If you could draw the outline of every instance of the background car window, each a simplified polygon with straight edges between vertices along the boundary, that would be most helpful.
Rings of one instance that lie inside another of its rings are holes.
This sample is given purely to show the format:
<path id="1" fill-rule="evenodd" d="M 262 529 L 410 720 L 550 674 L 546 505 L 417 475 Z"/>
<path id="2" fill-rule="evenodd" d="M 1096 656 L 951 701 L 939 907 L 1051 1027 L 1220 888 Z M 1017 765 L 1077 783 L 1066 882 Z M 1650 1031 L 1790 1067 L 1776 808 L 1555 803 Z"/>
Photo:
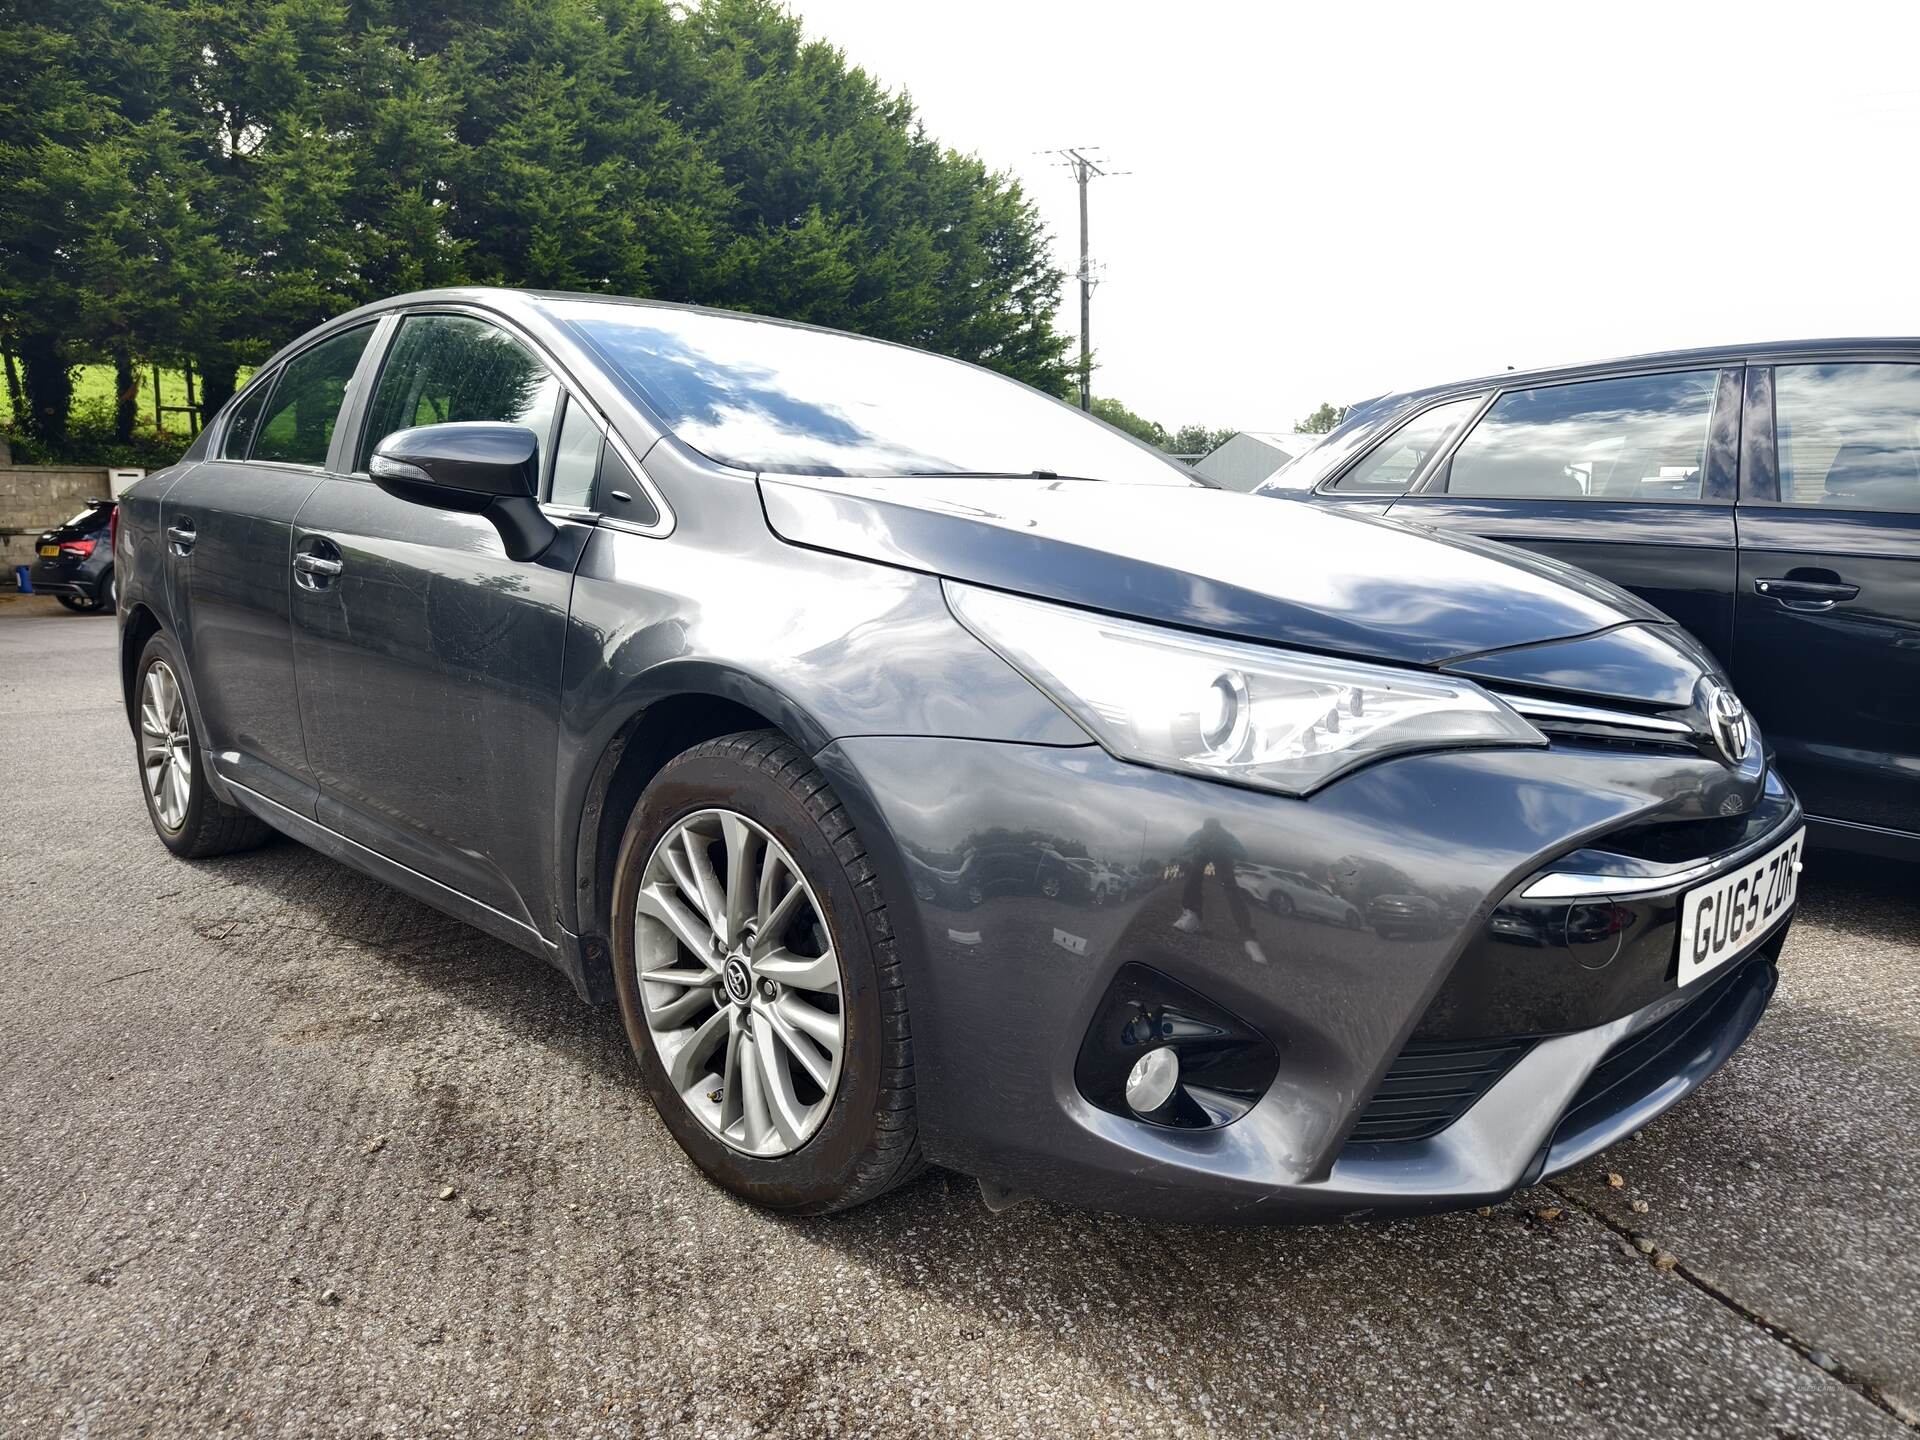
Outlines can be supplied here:
<path id="1" fill-rule="evenodd" d="M 468 316 L 426 315 L 405 317 L 383 366 L 355 467 L 363 471 L 375 445 L 389 433 L 416 426 L 463 421 L 501 421 L 527 426 L 538 435 L 543 466 L 551 447 L 553 424 L 561 392 L 556 378 L 530 351 L 494 325 Z"/>
<path id="2" fill-rule="evenodd" d="M 1410 419 L 1329 488 L 1344 493 L 1400 494 L 1420 469 L 1482 401 L 1476 395 L 1436 406 Z"/>
<path id="3" fill-rule="evenodd" d="M 593 505 L 593 486 L 600 459 L 601 434 L 584 407 L 569 400 L 566 406 L 556 447 L 550 499 L 554 504 L 587 507 Z"/>
<path id="4" fill-rule="evenodd" d="M 80 529 L 85 533 L 90 533 L 107 527 L 113 511 L 113 506 L 110 502 L 90 506 L 77 513 L 56 529 Z"/>
<path id="5" fill-rule="evenodd" d="M 1516 497 L 1634 501 L 1692 500 L 1700 498 L 1718 372 L 1706 371 L 1628 377 L 1518 391 L 1502 396 L 1461 444 L 1451 460 L 1445 492 L 1458 496 Z"/>
<path id="6" fill-rule="evenodd" d="M 236 408 L 226 427 L 221 450 L 222 458 L 244 461 L 257 428 L 260 415 L 273 387 L 273 379 L 268 377 L 245 397 Z"/>
<path id="7" fill-rule="evenodd" d="M 365 325 L 340 333 L 292 358 L 283 368 L 263 416 L 250 453 L 251 460 L 324 466 L 345 392 L 374 327 Z"/>
<path id="8" fill-rule="evenodd" d="M 1775 369 L 1774 388 L 1780 476 L 1780 499 L 1787 504 L 1884 511 L 1920 511 L 1920 366 L 1884 364 L 1785 365 Z"/>

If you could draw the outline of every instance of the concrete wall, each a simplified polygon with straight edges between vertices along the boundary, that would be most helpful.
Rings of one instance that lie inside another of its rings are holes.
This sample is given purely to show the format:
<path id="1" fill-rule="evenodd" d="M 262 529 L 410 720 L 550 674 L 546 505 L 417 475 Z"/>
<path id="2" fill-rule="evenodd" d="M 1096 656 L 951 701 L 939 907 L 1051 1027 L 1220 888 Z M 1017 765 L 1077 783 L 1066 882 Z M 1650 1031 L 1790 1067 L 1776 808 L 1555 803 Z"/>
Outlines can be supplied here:
<path id="1" fill-rule="evenodd" d="M 11 588 L 15 585 L 15 566 L 32 562 L 34 541 L 38 534 L 73 517 L 88 499 L 109 495 L 109 477 L 106 469 L 44 466 L 0 466 L 0 568 L 0 587 Z"/>

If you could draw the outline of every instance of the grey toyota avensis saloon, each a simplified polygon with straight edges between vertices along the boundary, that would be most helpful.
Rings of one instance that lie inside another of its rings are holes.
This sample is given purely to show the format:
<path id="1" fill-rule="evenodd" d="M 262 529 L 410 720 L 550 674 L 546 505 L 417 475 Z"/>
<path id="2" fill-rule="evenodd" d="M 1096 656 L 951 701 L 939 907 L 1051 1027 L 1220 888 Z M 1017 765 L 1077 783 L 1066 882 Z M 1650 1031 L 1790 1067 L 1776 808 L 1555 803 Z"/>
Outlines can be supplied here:
<path id="1" fill-rule="evenodd" d="M 1713 659 L 1669 619 L 1601 579 L 1491 542 L 1214 489 L 1097 421 L 987 371 L 895 345 L 739 315 L 594 297 L 463 290 L 398 297 L 326 323 L 265 364 L 180 460 L 127 493 L 114 537 L 126 703 L 153 825 L 175 854 L 208 857 L 282 831 L 559 967 L 588 1001 L 615 1000 L 660 1117 L 698 1166 L 729 1189 L 782 1212 L 824 1212 L 873 1198 L 932 1160 L 982 1178 L 983 1188 L 1176 1217 L 1324 1219 L 1484 1203 L 1593 1154 L 1699 1086 L 1747 1036 L 1769 1000 L 1799 875 L 1803 816 Z"/>

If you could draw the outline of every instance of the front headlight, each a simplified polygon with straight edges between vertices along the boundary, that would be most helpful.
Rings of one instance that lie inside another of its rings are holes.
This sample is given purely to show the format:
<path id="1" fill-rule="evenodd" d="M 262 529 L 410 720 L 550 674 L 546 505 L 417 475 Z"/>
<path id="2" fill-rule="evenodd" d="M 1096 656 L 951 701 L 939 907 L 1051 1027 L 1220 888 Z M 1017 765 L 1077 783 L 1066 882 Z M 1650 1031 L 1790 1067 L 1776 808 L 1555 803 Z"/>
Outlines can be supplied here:
<path id="1" fill-rule="evenodd" d="M 1313 656 L 1274 647 L 1201 636 L 946 581 L 947 602 L 961 623 L 1025 675 L 1116 757 L 1292 795 L 1305 795 L 1352 767 L 1406 751 L 1473 746 L 1545 746 L 1545 737 L 1497 699 L 1466 680 Z"/>

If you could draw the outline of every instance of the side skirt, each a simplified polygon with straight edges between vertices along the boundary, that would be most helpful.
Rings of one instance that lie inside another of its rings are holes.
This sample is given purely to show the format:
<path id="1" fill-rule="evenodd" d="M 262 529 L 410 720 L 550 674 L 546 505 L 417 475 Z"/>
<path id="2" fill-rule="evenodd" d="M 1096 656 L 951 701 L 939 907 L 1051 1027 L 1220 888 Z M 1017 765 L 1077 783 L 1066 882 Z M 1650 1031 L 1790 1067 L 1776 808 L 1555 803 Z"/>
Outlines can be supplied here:
<path id="1" fill-rule="evenodd" d="M 583 1001 L 601 1004 L 612 996 L 611 975 L 603 959 L 597 967 L 588 966 L 586 943 L 561 927 L 559 943 L 546 939 L 530 926 L 367 847 L 239 783 L 230 776 L 220 776 L 235 803 L 294 840 L 366 874 L 500 940 L 548 962 L 568 977 Z M 592 983 L 603 976 L 605 984 Z"/>

